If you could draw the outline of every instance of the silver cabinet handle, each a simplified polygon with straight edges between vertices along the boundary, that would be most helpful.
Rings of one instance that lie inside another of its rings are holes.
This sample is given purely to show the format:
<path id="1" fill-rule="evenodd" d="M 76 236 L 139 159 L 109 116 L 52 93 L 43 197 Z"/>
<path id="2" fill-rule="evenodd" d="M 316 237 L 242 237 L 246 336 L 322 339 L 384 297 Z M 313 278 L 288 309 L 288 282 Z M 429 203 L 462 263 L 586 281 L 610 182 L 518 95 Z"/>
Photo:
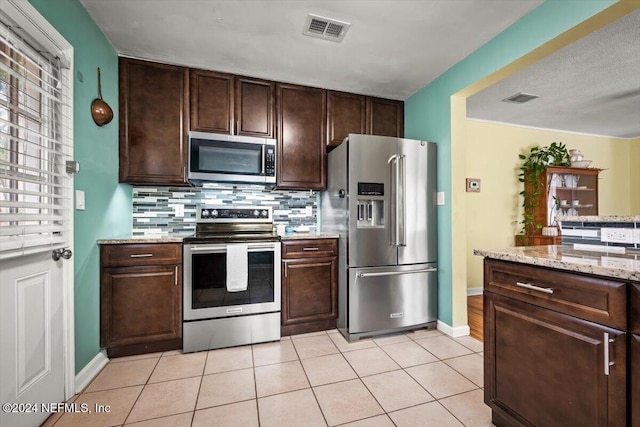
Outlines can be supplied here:
<path id="1" fill-rule="evenodd" d="M 174 275 L 174 285 L 177 286 L 178 284 L 178 266 L 175 266 Z"/>
<path id="2" fill-rule="evenodd" d="M 151 253 L 147 253 L 143 254 L 132 254 L 131 253 L 130 258 L 144 258 L 151 257 L 154 255 Z"/>
<path id="3" fill-rule="evenodd" d="M 528 289 L 537 291 L 545 293 L 552 294 L 555 292 L 552 288 L 546 288 L 540 287 L 526 283 L 520 282 L 516 282 L 516 286 L 522 287 Z"/>
<path id="4" fill-rule="evenodd" d="M 317 247 L 307 247 L 303 248 L 303 251 L 319 251 L 319 248 Z"/>
<path id="5" fill-rule="evenodd" d="M 616 363 L 610 361 L 610 343 L 612 343 L 616 340 L 609 338 L 609 335 L 606 331 L 604 334 L 604 373 L 607 377 L 610 373 L 610 367 L 614 365 Z"/>
<path id="6" fill-rule="evenodd" d="M 266 244 L 260 245 L 255 245 L 249 244 L 248 247 L 248 249 L 274 249 L 275 245 L 274 244 L 270 244 L 264 245 Z"/>
<path id="7" fill-rule="evenodd" d="M 388 276 L 396 275 L 413 274 L 431 272 L 437 271 L 437 268 L 426 268 L 424 269 L 415 270 L 399 271 L 382 272 L 368 273 L 358 273 L 357 276 L 359 278 L 373 277 Z"/>
<path id="8" fill-rule="evenodd" d="M 265 147 L 263 144 L 261 147 L 261 172 L 264 176 L 265 172 Z"/>

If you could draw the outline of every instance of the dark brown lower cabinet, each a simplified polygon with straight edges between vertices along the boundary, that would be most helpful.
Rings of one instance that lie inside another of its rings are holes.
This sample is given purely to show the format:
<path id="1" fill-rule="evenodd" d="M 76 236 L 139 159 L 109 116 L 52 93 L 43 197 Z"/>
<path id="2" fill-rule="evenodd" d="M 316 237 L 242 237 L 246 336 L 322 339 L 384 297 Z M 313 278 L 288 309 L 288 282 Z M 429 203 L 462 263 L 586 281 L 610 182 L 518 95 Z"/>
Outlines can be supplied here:
<path id="1" fill-rule="evenodd" d="M 282 308 L 281 317 L 282 321 L 281 332 L 283 336 L 335 328 L 337 316 L 337 242 L 333 239 L 319 239 L 317 240 L 297 240 L 283 243 L 282 280 Z"/>
<path id="2" fill-rule="evenodd" d="M 484 321 L 484 351 L 485 403 L 492 408 L 492 422 L 499 427 L 508 426 L 627 426 L 628 420 L 628 355 L 634 352 L 629 348 L 626 327 L 626 284 L 602 278 L 501 261 L 485 259 Z M 584 319 L 590 316 L 601 316 L 604 311 L 594 307 L 600 307 L 611 311 L 606 315 L 608 326 Z M 610 324 L 622 322 L 620 329 Z"/>
<path id="3" fill-rule="evenodd" d="M 101 245 L 101 334 L 100 341 L 101 347 L 106 348 L 108 357 L 114 357 L 177 349 L 182 348 L 182 275 L 181 256 L 182 252 L 180 244 L 138 244 L 134 245 Z"/>
<path id="4" fill-rule="evenodd" d="M 631 358 L 630 369 L 630 377 L 631 385 L 630 390 L 631 414 L 631 426 L 636 427 L 640 426 L 640 335 L 634 335 L 636 334 L 630 336 L 630 354 Z"/>
<path id="5" fill-rule="evenodd" d="M 491 293 L 486 293 L 485 298 L 485 337 L 485 400 L 500 417 L 510 421 L 503 424 L 498 420 L 494 420 L 495 425 L 534 426 L 625 426 L 626 342 L 626 333 Z M 609 345 L 610 357 L 616 364 L 611 366 L 608 377 L 604 372 L 604 348 Z M 613 339 L 614 343 L 604 343 L 605 331 Z"/>

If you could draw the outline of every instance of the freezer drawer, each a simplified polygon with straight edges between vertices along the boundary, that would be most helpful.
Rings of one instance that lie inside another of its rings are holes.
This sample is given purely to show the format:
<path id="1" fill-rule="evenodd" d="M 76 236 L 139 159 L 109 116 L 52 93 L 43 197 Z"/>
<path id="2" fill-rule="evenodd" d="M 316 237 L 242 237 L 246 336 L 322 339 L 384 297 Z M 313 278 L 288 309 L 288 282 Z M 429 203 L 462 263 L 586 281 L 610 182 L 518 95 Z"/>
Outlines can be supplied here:
<path id="1" fill-rule="evenodd" d="M 390 330 L 437 321 L 437 271 L 435 263 L 392 267 L 360 268 L 349 268 L 348 323 L 348 334 L 358 334 Z"/>

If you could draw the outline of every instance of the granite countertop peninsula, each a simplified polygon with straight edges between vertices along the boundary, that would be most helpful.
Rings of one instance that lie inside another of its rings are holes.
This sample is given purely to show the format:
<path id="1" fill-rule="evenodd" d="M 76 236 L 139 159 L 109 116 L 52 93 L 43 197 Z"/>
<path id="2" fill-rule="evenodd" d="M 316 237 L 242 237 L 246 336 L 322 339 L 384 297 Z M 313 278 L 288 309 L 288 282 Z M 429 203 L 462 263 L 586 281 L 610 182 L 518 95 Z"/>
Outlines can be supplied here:
<path id="1" fill-rule="evenodd" d="M 568 216 L 556 217 L 556 220 L 560 222 L 606 222 L 627 223 L 625 222 L 634 223 L 640 223 L 640 216 L 636 215 L 626 215 L 628 216 L 620 215 L 606 215 L 604 216 Z"/>
<path id="2" fill-rule="evenodd" d="M 512 247 L 497 249 L 475 249 L 473 254 L 490 258 L 565 270 L 602 276 L 619 279 L 636 281 L 640 282 L 640 252 L 634 251 L 628 251 L 624 254 L 605 252 L 586 251 L 576 250 L 570 247 L 558 245 L 550 245 L 548 246 L 534 246 Z"/>

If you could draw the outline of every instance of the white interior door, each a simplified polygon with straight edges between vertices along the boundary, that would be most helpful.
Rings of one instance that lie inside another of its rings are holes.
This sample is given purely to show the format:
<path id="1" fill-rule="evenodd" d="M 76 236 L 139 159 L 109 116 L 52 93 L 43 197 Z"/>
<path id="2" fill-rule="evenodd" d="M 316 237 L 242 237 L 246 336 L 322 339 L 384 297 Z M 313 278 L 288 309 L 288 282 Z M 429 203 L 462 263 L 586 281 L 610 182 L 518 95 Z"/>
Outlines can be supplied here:
<path id="1" fill-rule="evenodd" d="M 67 172 L 67 162 L 73 158 L 73 93 L 71 85 L 73 52 L 71 47 L 44 18 L 27 2 L 0 0 L 2 7 L 0 11 L 0 399 L 3 406 L 0 412 L 0 426 L 39 426 L 50 414 L 42 404 L 63 402 L 74 393 L 73 318 L 73 266 L 70 249 L 58 260 L 52 259 L 52 252 L 73 246 L 73 176 Z"/>
<path id="2" fill-rule="evenodd" d="M 0 355 L 1 401 L 9 404 L 8 408 L 3 407 L 0 417 L 0 426 L 36 426 L 43 422 L 50 414 L 44 411 L 40 403 L 61 402 L 65 400 L 63 314 L 63 275 L 62 260 L 52 261 L 51 252 L 16 258 L 0 262 L 1 276 L 0 297 Z"/>

